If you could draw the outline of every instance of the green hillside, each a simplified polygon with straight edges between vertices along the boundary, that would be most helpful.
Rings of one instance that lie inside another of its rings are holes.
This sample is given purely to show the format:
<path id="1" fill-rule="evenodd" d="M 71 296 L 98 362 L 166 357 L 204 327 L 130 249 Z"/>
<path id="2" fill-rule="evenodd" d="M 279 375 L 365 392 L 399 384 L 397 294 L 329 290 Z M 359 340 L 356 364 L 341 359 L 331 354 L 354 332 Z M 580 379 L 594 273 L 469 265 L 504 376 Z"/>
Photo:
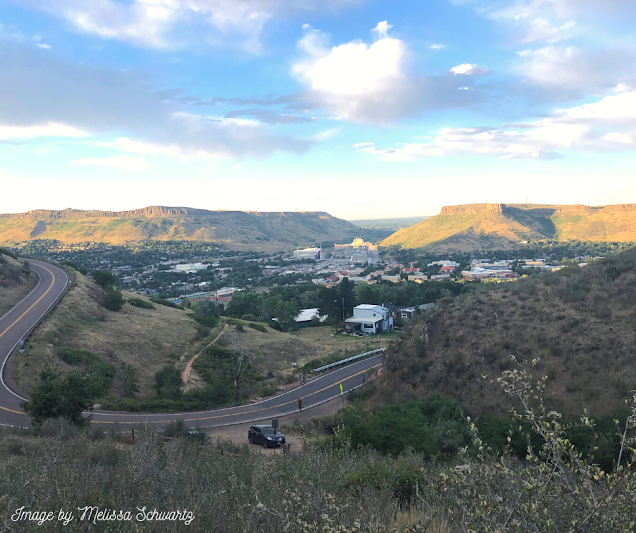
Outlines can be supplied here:
<path id="1" fill-rule="evenodd" d="M 489 204 L 471 204 L 467 205 L 444 207 L 439 215 L 428 218 L 413 226 L 400 230 L 381 242 L 381 246 L 397 246 L 401 248 L 424 248 L 442 251 L 470 251 L 480 249 L 508 249 L 521 246 L 523 241 L 535 239 L 629 242 L 636 240 L 636 205 L 618 205 L 593 207 L 578 205 Z"/>
<path id="2" fill-rule="evenodd" d="M 575 265 L 554 273 L 540 275 L 501 285 L 484 284 L 459 297 L 442 299 L 427 328 L 424 321 L 415 321 L 409 334 L 388 351 L 386 366 L 386 381 L 378 391 L 377 402 L 401 401 L 435 392 L 458 399 L 468 414 L 479 416 L 488 413 L 506 415 L 507 399 L 491 381 L 512 367 L 511 354 L 519 360 L 540 359 L 535 376 L 548 376 L 546 394 L 552 408 L 571 416 L 579 414 L 586 407 L 596 416 L 606 415 L 621 407 L 636 387 L 636 367 L 634 363 L 634 346 L 636 339 L 636 250 L 632 249 L 582 267 Z"/>
<path id="3" fill-rule="evenodd" d="M 88 242 L 100 242 L 118 245 L 149 240 L 218 242 L 232 248 L 272 249 L 291 248 L 312 243 L 347 241 L 359 235 L 362 230 L 355 225 L 322 212 L 266 212 L 210 211 L 200 209 L 161 207 L 156 206 L 132 211 L 117 212 L 72 210 L 52 211 L 41 210 L 20 214 L 0 215 L 0 244 L 10 245 L 35 239 L 56 240 L 63 243 Z"/>

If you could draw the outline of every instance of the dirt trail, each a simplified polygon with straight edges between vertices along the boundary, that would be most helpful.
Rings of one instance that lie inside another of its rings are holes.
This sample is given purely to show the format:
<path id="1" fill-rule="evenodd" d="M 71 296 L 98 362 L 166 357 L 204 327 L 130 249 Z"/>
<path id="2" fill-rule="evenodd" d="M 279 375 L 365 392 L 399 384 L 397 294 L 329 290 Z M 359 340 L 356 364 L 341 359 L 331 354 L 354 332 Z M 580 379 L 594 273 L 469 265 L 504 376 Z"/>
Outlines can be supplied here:
<path id="1" fill-rule="evenodd" d="M 228 324 L 225 324 L 223 328 L 215 338 L 215 339 L 199 352 L 195 355 L 187 362 L 186 366 L 181 375 L 183 384 L 187 386 L 190 376 L 193 362 L 195 361 L 204 350 L 216 342 L 225 332 L 228 328 Z"/>

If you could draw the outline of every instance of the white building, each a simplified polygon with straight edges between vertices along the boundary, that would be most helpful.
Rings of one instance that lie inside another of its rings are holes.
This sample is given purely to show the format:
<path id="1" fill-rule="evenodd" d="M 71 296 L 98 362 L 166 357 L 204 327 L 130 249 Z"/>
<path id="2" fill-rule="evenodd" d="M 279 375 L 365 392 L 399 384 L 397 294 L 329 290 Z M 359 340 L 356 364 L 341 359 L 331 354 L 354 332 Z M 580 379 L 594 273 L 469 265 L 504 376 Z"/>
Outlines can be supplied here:
<path id="1" fill-rule="evenodd" d="M 345 328 L 348 333 L 355 333 L 359 332 L 367 334 L 375 334 L 390 331 L 393 327 L 393 318 L 390 314 L 389 309 L 381 305 L 366 304 L 362 304 L 357 306 L 353 309 L 354 317 L 345 320 Z"/>
<path id="2" fill-rule="evenodd" d="M 175 270 L 178 272 L 194 273 L 195 272 L 206 269 L 208 265 L 204 265 L 203 263 L 194 263 L 192 264 L 179 264 L 175 266 Z"/>
<path id="3" fill-rule="evenodd" d="M 313 248 L 307 248 L 299 250 L 294 250 L 293 255 L 294 259 L 320 259 L 320 248 L 315 247 Z"/>
<path id="4" fill-rule="evenodd" d="M 300 325 L 306 325 L 310 323 L 314 319 L 324 322 L 327 318 L 327 316 L 320 316 L 318 308 L 312 308 L 310 309 L 301 309 L 299 315 L 294 320 Z"/>

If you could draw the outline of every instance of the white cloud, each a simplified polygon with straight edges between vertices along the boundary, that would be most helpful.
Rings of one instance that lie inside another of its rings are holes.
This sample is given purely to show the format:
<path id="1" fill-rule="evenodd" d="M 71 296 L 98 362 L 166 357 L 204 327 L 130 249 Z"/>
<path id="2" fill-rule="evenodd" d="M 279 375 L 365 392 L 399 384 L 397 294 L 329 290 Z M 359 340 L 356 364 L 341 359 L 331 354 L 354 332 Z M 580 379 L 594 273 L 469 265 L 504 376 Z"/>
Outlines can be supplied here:
<path id="1" fill-rule="evenodd" d="M 503 159 L 522 158 L 534 159 L 559 157 L 562 150 L 581 150 L 608 151 L 632 149 L 636 146 L 636 90 L 605 97 L 594 103 L 555 111 L 550 117 L 537 122 L 516 124 L 494 128 L 489 127 L 479 128 L 441 129 L 431 142 L 402 144 L 393 149 L 378 149 L 374 145 L 358 150 L 372 152 L 387 161 L 409 161 L 427 157 L 465 155 L 479 155 Z"/>
<path id="2" fill-rule="evenodd" d="M 98 147 L 115 149 L 121 151 L 143 155 L 156 156 L 175 157 L 185 161 L 185 155 L 183 149 L 176 145 L 159 145 L 123 137 L 111 142 L 94 142 L 93 144 Z"/>
<path id="3" fill-rule="evenodd" d="M 37 46 L 38 48 L 45 49 L 51 49 L 52 47 L 50 45 L 42 43 L 38 43 Z"/>
<path id="4" fill-rule="evenodd" d="M 394 27 L 392 26 L 394 25 L 387 24 L 389 23 L 385 20 L 378 23 L 375 28 L 374 27 L 371 31 L 377 31 L 380 39 L 384 39 L 388 37 L 388 30 Z"/>
<path id="5" fill-rule="evenodd" d="M 475 64 L 471 64 L 465 63 L 452 68 L 450 70 L 454 75 L 458 75 L 481 76 L 486 75 L 490 73 L 489 69 L 485 67 L 481 67 Z"/>
<path id="6" fill-rule="evenodd" d="M 298 43 L 297 47 L 303 56 L 292 66 L 292 74 L 307 86 L 304 96 L 315 107 L 322 107 L 339 117 L 364 122 L 386 123 L 401 117 L 417 115 L 424 109 L 440 109 L 470 104 L 481 97 L 474 95 L 458 95 L 459 82 L 448 75 L 437 78 L 414 78 L 407 74 L 407 65 L 410 54 L 405 41 L 385 36 L 390 26 L 385 20 L 375 27 L 381 38 L 370 45 L 360 41 L 356 41 L 329 47 L 327 36 L 317 30 L 307 33 Z"/>
<path id="7" fill-rule="evenodd" d="M 151 167 L 141 159 L 127 156 L 115 156 L 110 158 L 98 159 L 100 158 L 90 159 L 80 159 L 73 162 L 75 165 L 92 166 L 98 166 L 121 169 L 127 172 L 133 172 L 146 170 Z"/>
<path id="8" fill-rule="evenodd" d="M 55 122 L 48 122 L 28 126 L 16 125 L 2 124 L 0 116 L 0 140 L 23 139 L 32 139 L 40 137 L 84 137 L 88 135 L 88 132 L 67 124 Z"/>
<path id="9" fill-rule="evenodd" d="M 374 146 L 374 143 L 368 142 L 360 142 L 362 143 L 358 143 L 351 145 L 356 149 L 365 147 Z"/>
<path id="10" fill-rule="evenodd" d="M 429 46 L 430 49 L 435 50 L 441 50 L 446 49 L 446 46 L 442 44 L 433 44 Z"/>
<path id="11" fill-rule="evenodd" d="M 558 87 L 569 90 L 592 91 L 615 86 L 618 80 L 622 74 L 633 74 L 633 60 L 628 57 L 625 52 L 617 51 L 613 53 L 588 51 L 574 46 L 565 47 L 549 46 L 535 50 L 525 50 L 517 55 L 524 59 L 516 67 L 517 72 L 527 78 L 541 85 L 548 87 Z"/>
<path id="12" fill-rule="evenodd" d="M 313 139 L 293 138 L 257 121 L 234 118 L 219 118 L 183 113 L 183 106 L 174 99 L 158 98 L 146 80 L 129 71 L 114 71 L 85 64 L 69 63 L 49 54 L 45 54 L 30 46 L 20 46 L 0 40 L 0 61 L 3 79 L 10 79 L 11 83 L 0 83 L 0 139 L 32 139 L 38 137 L 99 137 L 92 140 L 104 142 L 115 136 L 117 140 L 112 148 L 131 153 L 153 150 L 179 157 L 218 157 L 239 159 L 243 157 L 263 158 L 280 151 L 299 153 L 307 151 L 319 141 Z"/>
<path id="13" fill-rule="evenodd" d="M 306 23 L 302 25 L 302 29 L 305 30 L 310 29 L 311 27 L 311 25 L 307 23 Z"/>
<path id="14" fill-rule="evenodd" d="M 79 32 L 95 35 L 103 38 L 124 41 L 138 46 L 169 49 L 191 44 L 194 36 L 201 36 L 203 41 L 215 45 L 232 43 L 235 36 L 243 48 L 256 53 L 260 48 L 259 36 L 268 21 L 316 10 L 332 10 L 355 3 L 355 0 L 250 0 L 133 0 L 123 2 L 116 0 L 15 0 L 22 4 L 45 11 L 66 21 Z"/>

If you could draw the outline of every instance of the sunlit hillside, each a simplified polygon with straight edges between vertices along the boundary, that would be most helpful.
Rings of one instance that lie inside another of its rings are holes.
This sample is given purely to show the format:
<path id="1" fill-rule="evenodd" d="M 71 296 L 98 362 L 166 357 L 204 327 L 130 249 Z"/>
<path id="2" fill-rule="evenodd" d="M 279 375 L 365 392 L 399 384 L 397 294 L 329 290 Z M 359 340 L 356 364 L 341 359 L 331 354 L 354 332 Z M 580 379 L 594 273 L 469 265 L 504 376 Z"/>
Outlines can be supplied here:
<path id="1" fill-rule="evenodd" d="M 536 239 L 629 242 L 636 240 L 636 205 L 617 205 L 593 207 L 580 205 L 487 204 L 471 204 L 444 207 L 439 215 L 427 219 L 413 226 L 400 230 L 381 242 L 381 246 L 397 246 L 401 248 L 425 248 L 443 251 L 448 250 L 467 251 L 481 249 L 507 249 L 520 246 L 527 240 Z"/>

